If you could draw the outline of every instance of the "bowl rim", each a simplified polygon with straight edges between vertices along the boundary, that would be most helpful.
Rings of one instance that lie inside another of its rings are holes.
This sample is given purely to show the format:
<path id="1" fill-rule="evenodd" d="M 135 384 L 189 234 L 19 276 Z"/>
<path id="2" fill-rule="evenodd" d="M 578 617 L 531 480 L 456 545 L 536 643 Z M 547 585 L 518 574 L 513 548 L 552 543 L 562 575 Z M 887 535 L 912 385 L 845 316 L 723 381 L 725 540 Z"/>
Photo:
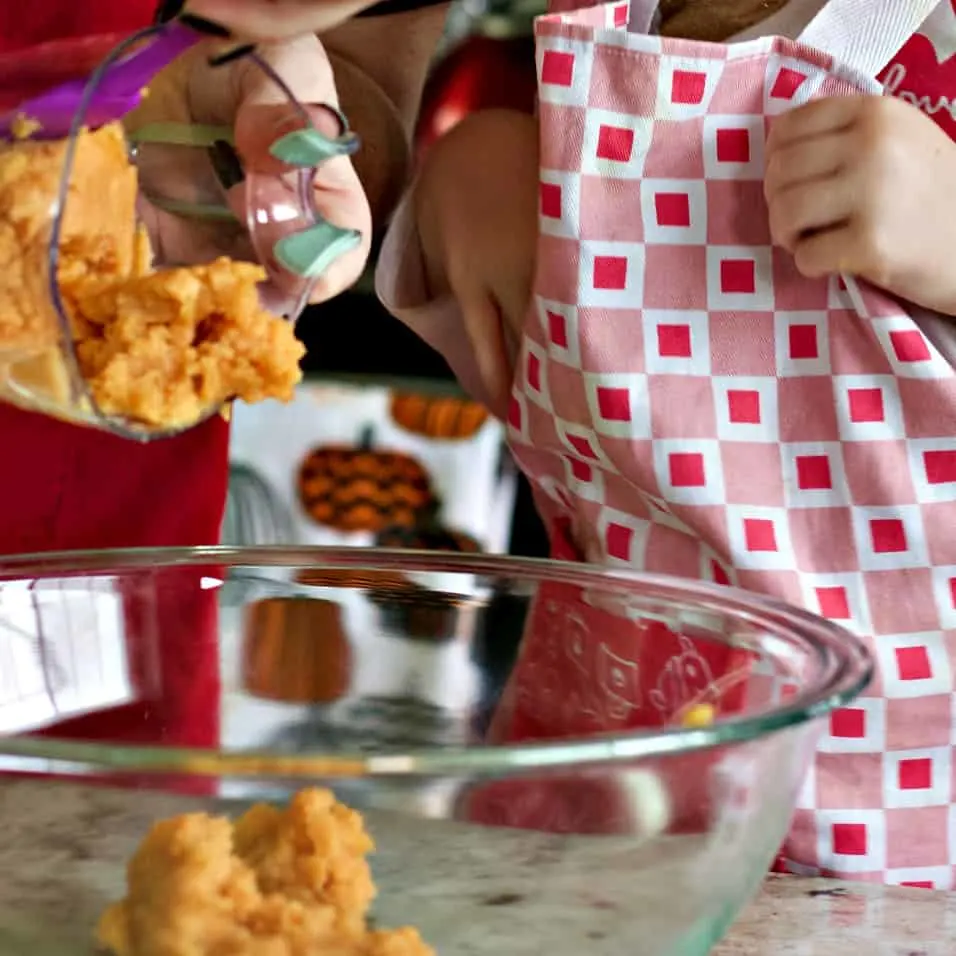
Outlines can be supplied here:
<path id="1" fill-rule="evenodd" d="M 454 573 L 604 588 L 623 593 L 636 587 L 664 600 L 693 602 L 693 609 L 733 616 L 743 622 L 779 632 L 816 655 L 822 664 L 820 680 L 775 706 L 755 713 L 720 717 L 705 727 L 672 727 L 617 732 L 567 739 L 448 748 L 426 747 L 378 754 L 318 752 L 291 757 L 263 751 L 244 751 L 96 743 L 20 735 L 0 736 L 0 755 L 80 764 L 97 771 L 286 779 L 349 778 L 494 777 L 612 765 L 742 743 L 815 721 L 854 699 L 869 684 L 875 672 L 875 660 L 864 640 L 838 625 L 801 608 L 738 588 L 614 567 L 505 555 L 481 555 L 360 547 L 291 546 L 208 546 L 189 548 L 147 548 L 48 552 L 0 558 L 0 585 L 14 581 L 187 568 L 312 568 L 410 571 L 420 573 Z"/>

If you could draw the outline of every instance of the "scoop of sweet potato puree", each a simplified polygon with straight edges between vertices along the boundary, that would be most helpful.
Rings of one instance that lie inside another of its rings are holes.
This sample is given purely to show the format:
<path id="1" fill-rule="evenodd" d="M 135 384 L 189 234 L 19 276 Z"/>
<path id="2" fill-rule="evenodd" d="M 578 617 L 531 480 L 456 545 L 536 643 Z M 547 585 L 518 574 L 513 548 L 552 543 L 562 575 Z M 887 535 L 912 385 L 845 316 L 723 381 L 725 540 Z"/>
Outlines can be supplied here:
<path id="1" fill-rule="evenodd" d="M 208 265 L 153 271 L 147 236 L 136 225 L 137 178 L 120 125 L 110 125 L 78 137 L 61 235 L 58 271 L 60 294 L 70 316 L 79 369 L 99 410 L 162 428 L 185 427 L 234 397 L 253 402 L 267 398 L 290 399 L 301 376 L 299 362 L 304 352 L 290 323 L 260 307 L 256 285 L 267 277 L 259 266 L 222 259 Z M 66 142 L 24 141 L 0 146 L 0 357 L 19 361 L 29 385 L 65 401 L 69 395 L 57 346 L 60 334 L 47 283 L 47 253 L 51 208 L 57 196 L 66 150 Z"/>
<path id="2" fill-rule="evenodd" d="M 375 891 L 366 857 L 374 847 L 358 813 L 337 802 L 329 791 L 315 789 L 300 792 L 285 811 L 268 805 L 256 805 L 236 821 L 204 814 L 191 814 L 157 822 L 127 866 L 128 897 L 105 910 L 98 928 L 98 942 L 118 956 L 405 956 L 435 956 L 414 929 L 369 930 L 366 917 Z"/>

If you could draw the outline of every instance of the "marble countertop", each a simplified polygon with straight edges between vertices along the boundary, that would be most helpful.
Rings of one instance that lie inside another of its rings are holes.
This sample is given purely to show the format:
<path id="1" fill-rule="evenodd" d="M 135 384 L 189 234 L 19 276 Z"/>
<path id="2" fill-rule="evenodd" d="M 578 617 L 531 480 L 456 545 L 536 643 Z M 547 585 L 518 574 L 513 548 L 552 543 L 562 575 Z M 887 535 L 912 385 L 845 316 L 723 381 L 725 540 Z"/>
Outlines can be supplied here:
<path id="1" fill-rule="evenodd" d="M 876 956 L 951 956 L 956 946 L 956 895 L 922 890 L 770 875 L 756 900 L 743 912 L 729 935 L 714 951 L 713 956 L 846 956 L 859 953 Z"/>
<path id="2" fill-rule="evenodd" d="M 122 893 L 125 861 L 155 819 L 206 805 L 210 801 L 132 790 L 119 791 L 9 778 L 0 782 L 0 956 L 91 956 L 90 931 L 105 903 Z M 956 894 L 771 876 L 712 956 L 842 956 L 862 952 L 869 956 L 952 956 L 956 937 Z M 400 907 L 432 909 L 444 915 L 447 899 L 456 899 L 456 920 L 475 923 L 475 938 L 460 940 L 457 951 L 470 954 L 487 950 L 507 956 L 568 951 L 598 955 L 623 952 L 614 933 L 579 932 L 579 938 L 605 942 L 566 944 L 594 913 L 566 907 L 542 919 L 538 913 L 520 914 L 519 909 L 462 911 L 467 895 L 480 893 L 487 908 L 490 894 L 502 891 L 489 876 L 494 867 L 479 873 L 481 858 L 497 861 L 503 847 L 489 847 L 486 834 L 477 846 L 440 829 L 434 841 L 409 826 L 406 816 L 390 823 L 384 816 L 378 822 L 379 844 L 392 841 L 394 858 L 375 865 L 382 892 L 380 900 L 403 895 L 398 912 L 385 913 L 386 923 L 409 916 Z M 554 859 L 554 844 L 536 833 L 522 838 L 511 835 L 505 851 L 525 838 L 522 854 L 525 881 Z M 561 870 L 564 887 L 576 890 L 581 880 L 596 881 L 595 870 L 579 857 Z M 430 885 L 424 894 L 409 876 L 416 854 L 424 854 Z M 633 925 L 633 871 L 616 883 L 624 887 L 628 922 Z M 548 923 L 555 923 L 558 946 L 546 940 Z M 639 942 L 626 951 L 645 953 Z M 464 865 L 462 853 L 470 853 L 470 863 Z"/>

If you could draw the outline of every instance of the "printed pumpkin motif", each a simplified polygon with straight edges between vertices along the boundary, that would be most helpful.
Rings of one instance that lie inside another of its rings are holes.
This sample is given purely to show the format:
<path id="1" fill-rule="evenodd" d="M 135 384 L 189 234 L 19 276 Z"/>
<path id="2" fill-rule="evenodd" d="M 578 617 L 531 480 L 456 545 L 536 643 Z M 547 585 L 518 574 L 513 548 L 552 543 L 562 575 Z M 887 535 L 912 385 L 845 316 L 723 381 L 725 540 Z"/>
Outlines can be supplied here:
<path id="1" fill-rule="evenodd" d="M 319 446 L 307 456 L 300 467 L 298 486 L 300 500 L 306 512 L 318 524 L 344 532 L 379 532 L 390 526 L 415 527 L 420 515 L 434 507 L 436 499 L 429 474 L 417 459 L 404 453 L 373 449 L 364 444 L 359 446 Z"/>
<path id="2" fill-rule="evenodd" d="M 339 605 L 332 601 L 300 597 L 283 597 L 259 600 L 248 608 L 245 618 L 241 669 L 243 687 L 248 693 L 261 698 L 289 703 L 332 703 L 348 693 L 351 676 L 352 656 Z"/>
<path id="3" fill-rule="evenodd" d="M 391 416 L 397 425 L 409 432 L 438 440 L 465 440 L 473 437 L 487 421 L 489 414 L 483 405 L 468 399 L 451 396 L 430 396 L 411 393 L 394 393 L 391 402 Z"/>

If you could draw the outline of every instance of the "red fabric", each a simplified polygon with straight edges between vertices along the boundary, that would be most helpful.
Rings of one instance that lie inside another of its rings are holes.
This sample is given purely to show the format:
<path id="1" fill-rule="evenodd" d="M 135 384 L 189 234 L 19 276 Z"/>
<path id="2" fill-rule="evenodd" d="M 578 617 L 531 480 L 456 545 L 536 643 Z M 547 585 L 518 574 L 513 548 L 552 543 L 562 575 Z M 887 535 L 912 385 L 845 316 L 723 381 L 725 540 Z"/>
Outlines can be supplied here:
<path id="1" fill-rule="evenodd" d="M 151 24 L 159 0 L 95 0 L 85 3 L 74 0 L 33 0 L 28 3 L 7 2 L 0 4 L 0 51 L 25 49 L 53 40 L 110 33 L 128 33 Z"/>
<path id="2" fill-rule="evenodd" d="M 502 743 L 585 738 L 608 733 L 675 725 L 689 704 L 709 704 L 724 717 L 769 703 L 775 685 L 752 674 L 753 656 L 748 651 L 675 630 L 661 621 L 632 616 L 608 594 L 592 593 L 575 586 L 550 582 L 540 584 L 526 624 L 521 653 L 489 732 L 490 742 Z M 624 834 L 641 825 L 619 769 L 561 775 L 527 776 L 474 786 L 462 800 L 461 811 L 468 819 L 485 824 L 566 833 Z M 722 804 L 713 797 L 714 778 L 727 754 L 720 748 L 641 763 L 642 769 L 655 771 L 670 796 L 668 833 L 705 833 Z M 552 546 L 557 557 L 573 557 L 573 547 L 558 527 L 552 527 Z"/>
<path id="3" fill-rule="evenodd" d="M 178 438 L 141 445 L 18 410 L 0 403 L 0 441 L 5 451 L 0 480 L 0 554 L 69 549 L 205 545 L 217 543 L 226 496 L 228 425 L 218 417 Z M 162 635 L 158 655 L 161 686 L 147 703 L 82 717 L 45 732 L 93 739 L 215 747 L 219 740 L 219 698 L 215 592 L 202 591 L 196 586 L 177 591 L 177 600 L 164 601 L 156 632 Z M 101 0 L 84 4 L 71 0 L 33 0 L 27 4 L 0 3 L 0 96 L 8 106 L 43 77 L 68 78 L 64 73 L 82 75 L 119 37 L 151 23 L 157 0 Z M 135 658 L 143 637 L 135 598 L 131 598 L 127 620 L 131 655 Z"/>
<path id="4" fill-rule="evenodd" d="M 15 463 L 0 470 L 0 552 L 9 554 L 68 549 L 199 545 L 217 543 L 226 493 L 228 426 L 219 416 L 177 438 L 140 444 L 22 411 L 0 402 L 0 440 Z"/>
<path id="5" fill-rule="evenodd" d="M 65 549 L 199 545 L 217 543 L 223 513 L 227 480 L 228 425 L 218 417 L 176 439 L 142 445 L 54 421 L 0 404 L 0 441 L 18 453 L 18 467 L 0 469 L 0 499 L 13 505 L 0 510 L 0 540 L 6 553 Z M 213 747 L 219 744 L 219 689 L 215 591 L 203 591 L 184 571 L 182 579 L 163 578 L 167 586 L 177 580 L 177 591 L 158 594 L 155 632 L 162 636 L 156 651 L 158 686 L 144 688 L 144 702 L 90 715 L 50 728 L 45 733 L 82 739 Z M 137 596 L 130 596 L 127 619 L 129 655 L 134 659 L 142 656 L 142 644 L 153 629 L 141 627 Z"/>
<path id="6" fill-rule="evenodd" d="M 0 110 L 4 111 L 16 108 L 23 100 L 41 93 L 51 86 L 89 74 L 124 37 L 124 33 L 111 33 L 81 38 L 70 38 L 54 40 L 26 49 L 7 50 L 0 43 Z"/>

